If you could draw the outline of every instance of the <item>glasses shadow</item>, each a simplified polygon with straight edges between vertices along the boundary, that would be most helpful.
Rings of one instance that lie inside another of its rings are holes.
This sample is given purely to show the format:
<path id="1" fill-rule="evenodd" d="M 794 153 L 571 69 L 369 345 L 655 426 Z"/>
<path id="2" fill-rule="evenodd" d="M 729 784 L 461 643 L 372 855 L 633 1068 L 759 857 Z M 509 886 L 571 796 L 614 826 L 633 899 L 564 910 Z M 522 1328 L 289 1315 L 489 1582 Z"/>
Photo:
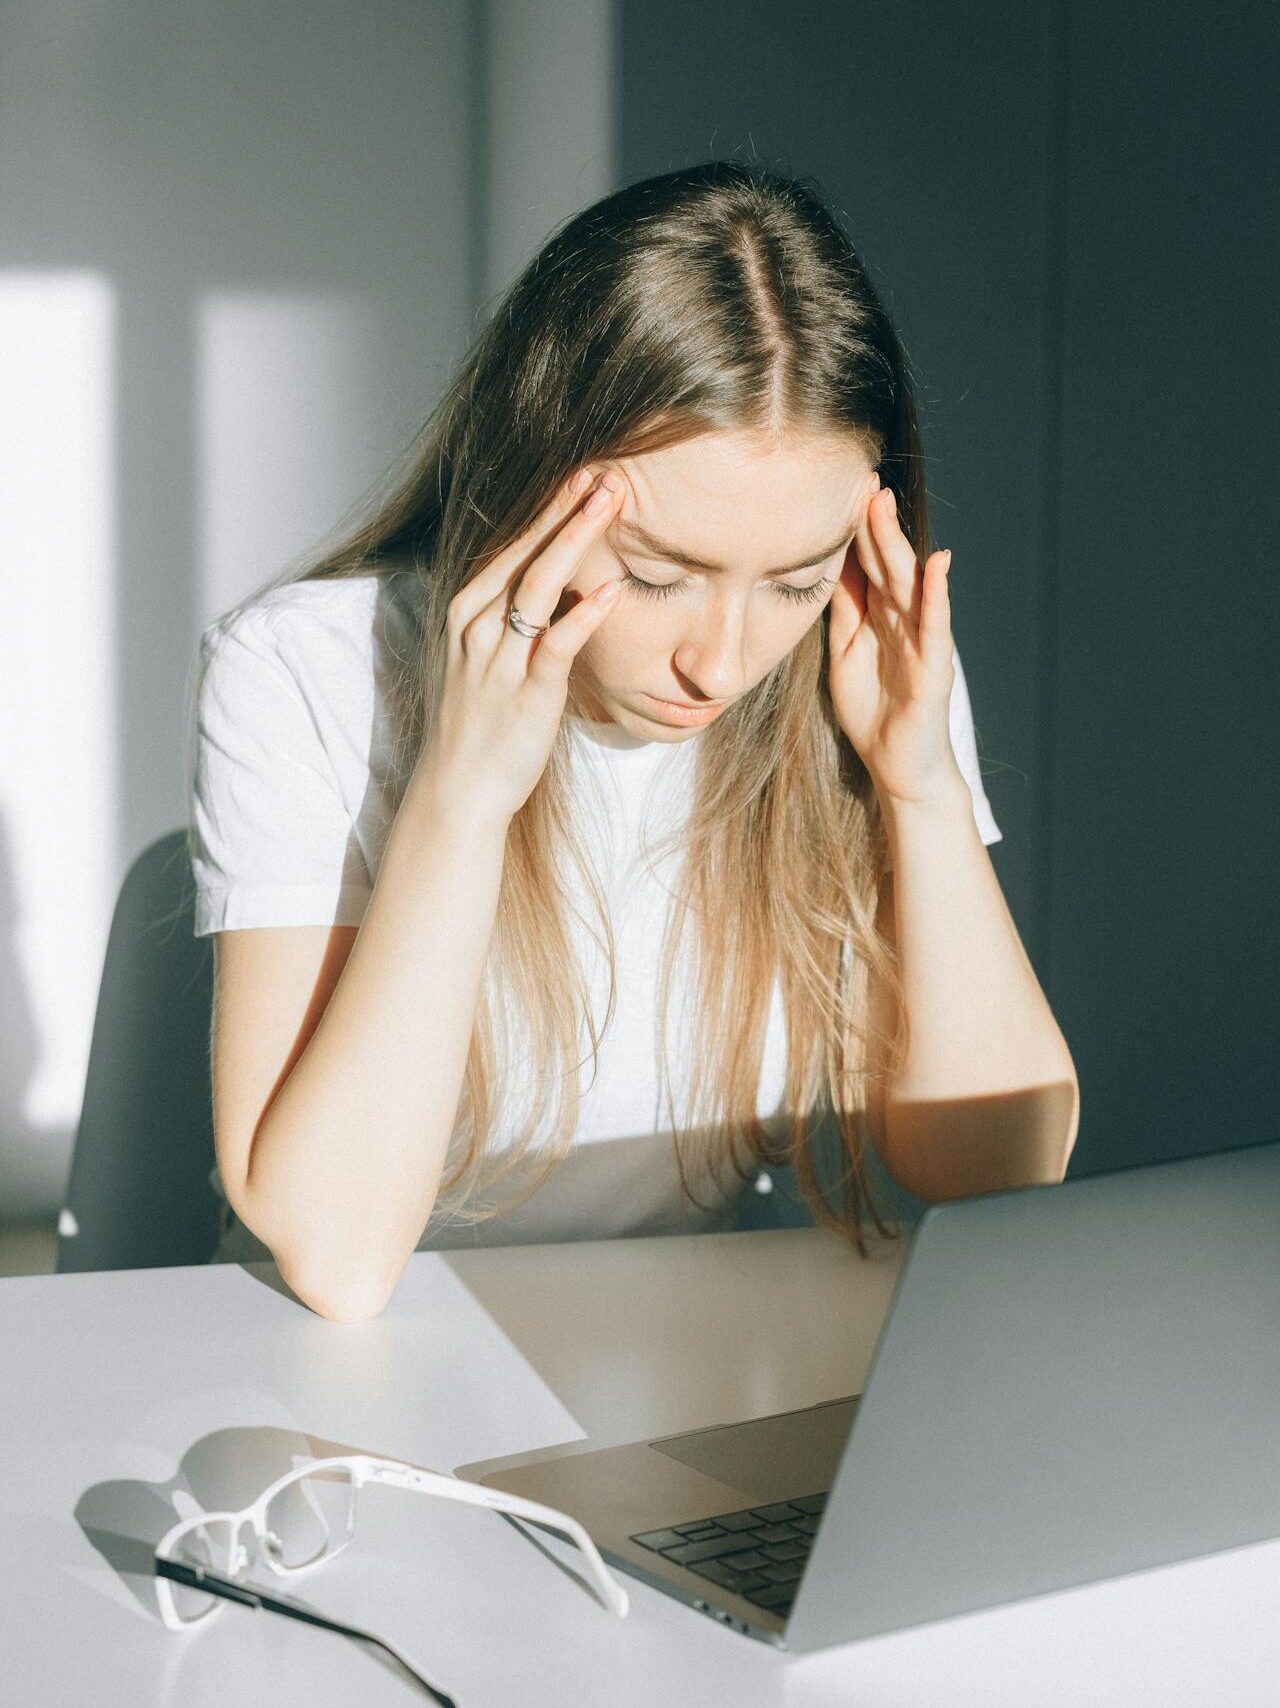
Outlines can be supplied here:
<path id="1" fill-rule="evenodd" d="M 306 1460 L 366 1450 L 304 1432 L 271 1426 L 219 1429 L 200 1439 L 185 1453 L 173 1475 L 160 1481 L 125 1479 L 102 1481 L 83 1491 L 73 1514 L 86 1539 L 115 1573 L 123 1586 L 145 1612 L 160 1621 L 153 1566 L 155 1547 L 179 1519 L 198 1507 L 202 1511 L 238 1510 L 252 1503 L 272 1482 Z"/>
<path id="2" fill-rule="evenodd" d="M 239 1511 L 253 1503 L 271 1483 L 310 1460 L 365 1452 L 369 1449 L 285 1427 L 230 1427 L 210 1433 L 192 1445 L 171 1477 L 158 1481 L 123 1479 L 104 1481 L 85 1490 L 73 1513 L 82 1533 L 143 1612 L 160 1623 L 154 1564 L 155 1548 L 176 1522 L 196 1512 Z M 540 1539 L 535 1523 L 498 1514 L 545 1559 L 595 1601 L 600 1592 L 587 1572 L 564 1559 Z M 301 1597 L 293 1580 L 281 1586 L 266 1567 L 251 1568 L 247 1578 L 270 1591 L 283 1592 L 313 1612 L 324 1612 Z"/>

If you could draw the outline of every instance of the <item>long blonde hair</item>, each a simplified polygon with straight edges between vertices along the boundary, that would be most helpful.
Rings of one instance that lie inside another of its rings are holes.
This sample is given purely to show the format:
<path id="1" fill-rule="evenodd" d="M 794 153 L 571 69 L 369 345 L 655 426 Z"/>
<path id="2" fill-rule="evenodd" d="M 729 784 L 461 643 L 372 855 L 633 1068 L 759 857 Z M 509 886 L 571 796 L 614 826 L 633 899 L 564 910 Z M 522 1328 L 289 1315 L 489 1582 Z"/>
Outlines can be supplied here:
<path id="1" fill-rule="evenodd" d="M 380 574 L 415 621 L 419 643 L 392 687 L 406 754 L 416 755 L 435 714 L 444 677 L 447 608 L 456 591 L 528 525 L 554 488 L 580 463 L 622 459 L 724 428 L 777 439 L 794 429 L 853 439 L 896 493 L 902 525 L 922 561 L 928 550 L 927 506 L 916 419 L 905 353 L 848 239 L 810 185 L 737 162 L 710 161 L 638 182 L 594 204 L 558 229 L 504 296 L 366 518 L 295 580 Z M 862 1251 L 864 1211 L 885 1233 L 863 1170 L 870 976 L 885 980 L 896 1018 L 883 1072 L 891 1078 L 906 1048 L 906 1013 L 895 954 L 874 927 L 886 846 L 875 789 L 835 718 L 827 682 L 826 614 L 765 678 L 700 735 L 691 809 L 676 841 L 684 854 L 663 946 L 657 1021 L 661 1067 L 685 1192 L 699 1179 L 789 1162 L 815 1221 L 845 1230 Z M 468 1219 L 496 1215 L 535 1192 L 569 1149 L 577 1122 L 583 1031 L 593 1062 L 616 1002 L 614 939 L 602 889 L 574 826 L 572 742 L 563 724 L 543 776 L 510 826 L 496 918 L 440 1201 Z M 692 937 L 698 1003 L 688 1078 L 701 1100 L 676 1112 L 665 1044 L 673 970 L 687 935 Z M 757 1119 L 757 1096 L 774 981 L 786 1011 L 788 1140 L 780 1146 Z M 522 1022 L 536 1084 L 528 1122 L 497 1155 L 487 1141 L 506 1092 L 514 1015 Z M 597 1021 L 570 941 L 569 918 L 587 897 L 610 972 L 608 1011 Z M 842 1168 L 824 1184 L 814 1142 L 814 1117 L 826 1097 L 838 1128 Z M 489 1190 L 524 1164 L 535 1165 L 533 1184 L 508 1203 L 484 1202 Z M 571 678 L 568 713 L 583 711 Z M 533 1145 L 549 1115 L 551 1141 Z"/>

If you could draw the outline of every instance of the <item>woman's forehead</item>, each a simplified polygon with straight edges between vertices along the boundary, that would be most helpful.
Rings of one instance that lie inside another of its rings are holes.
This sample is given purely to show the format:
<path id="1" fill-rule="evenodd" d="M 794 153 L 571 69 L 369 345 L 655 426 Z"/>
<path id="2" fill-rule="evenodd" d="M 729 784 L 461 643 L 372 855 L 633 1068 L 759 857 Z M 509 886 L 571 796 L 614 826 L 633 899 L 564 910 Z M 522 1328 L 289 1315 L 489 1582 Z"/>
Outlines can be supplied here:
<path id="1" fill-rule="evenodd" d="M 855 528 L 873 468 L 865 448 L 849 438 L 791 437 L 771 444 L 750 436 L 725 432 L 706 435 L 618 462 L 629 487 L 613 531 L 636 549 L 655 550 L 651 540 L 679 548 L 683 558 L 774 567 L 814 555 Z"/>

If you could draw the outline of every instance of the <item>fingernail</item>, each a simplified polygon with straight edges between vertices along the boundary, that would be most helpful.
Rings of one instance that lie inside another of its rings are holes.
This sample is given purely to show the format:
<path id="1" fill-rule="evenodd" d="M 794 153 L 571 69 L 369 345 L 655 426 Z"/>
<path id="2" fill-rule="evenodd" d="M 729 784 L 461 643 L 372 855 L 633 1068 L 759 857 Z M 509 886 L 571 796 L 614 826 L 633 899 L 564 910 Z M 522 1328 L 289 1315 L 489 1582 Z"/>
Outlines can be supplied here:
<path id="1" fill-rule="evenodd" d="M 621 585 L 616 581 L 611 581 L 603 584 L 596 590 L 593 596 L 598 603 L 608 604 L 617 596 Z"/>
<path id="2" fill-rule="evenodd" d="M 602 482 L 591 495 L 584 507 L 584 515 L 597 516 L 603 513 L 613 502 L 614 493 Z"/>
<path id="3" fill-rule="evenodd" d="M 584 468 L 579 468 L 568 481 L 567 492 L 569 496 L 576 496 L 583 492 L 588 484 L 590 479 L 589 472 Z"/>
<path id="4" fill-rule="evenodd" d="M 952 550 L 946 549 L 944 556 L 944 572 L 949 572 L 952 560 Z"/>
<path id="5" fill-rule="evenodd" d="M 623 483 L 621 477 L 614 472 L 608 472 L 602 475 L 601 484 L 614 494 L 622 491 Z"/>

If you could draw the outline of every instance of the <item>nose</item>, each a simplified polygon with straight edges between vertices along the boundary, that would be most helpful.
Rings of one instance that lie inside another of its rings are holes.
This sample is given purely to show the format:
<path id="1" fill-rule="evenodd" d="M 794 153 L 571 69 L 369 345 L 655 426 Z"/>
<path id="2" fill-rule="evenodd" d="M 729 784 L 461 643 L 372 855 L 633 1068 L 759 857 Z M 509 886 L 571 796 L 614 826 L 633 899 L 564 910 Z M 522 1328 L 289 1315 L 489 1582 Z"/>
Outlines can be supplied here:
<path id="1" fill-rule="evenodd" d="M 674 653 L 673 662 L 680 675 L 705 698 L 714 701 L 730 700 L 743 692 L 749 681 L 745 602 L 741 599 L 709 599 L 705 612 L 692 618 Z"/>

